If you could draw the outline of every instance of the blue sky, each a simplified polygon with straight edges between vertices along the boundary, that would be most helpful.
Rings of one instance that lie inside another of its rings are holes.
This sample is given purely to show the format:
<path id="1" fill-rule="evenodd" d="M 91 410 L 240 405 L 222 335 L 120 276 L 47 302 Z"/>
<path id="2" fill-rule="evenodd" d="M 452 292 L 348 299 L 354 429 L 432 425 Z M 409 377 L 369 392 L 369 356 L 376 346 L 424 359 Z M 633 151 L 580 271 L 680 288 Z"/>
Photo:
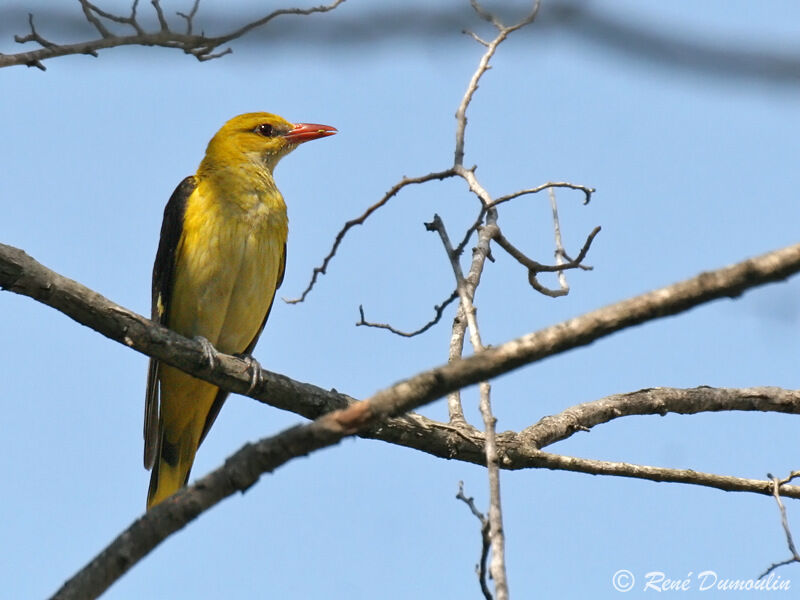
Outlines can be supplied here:
<path id="1" fill-rule="evenodd" d="M 225 120 L 244 111 L 267 110 L 290 119 L 336 125 L 339 135 L 301 147 L 280 165 L 275 176 L 290 208 L 290 243 L 282 296 L 297 297 L 339 229 L 405 175 L 420 175 L 452 164 L 455 110 L 482 50 L 458 31 L 462 22 L 491 35 L 463 1 L 447 0 L 434 23 L 405 2 L 396 30 L 378 27 L 370 8 L 354 1 L 315 19 L 315 28 L 277 20 L 257 38 L 234 43 L 234 54 L 204 64 L 173 50 L 131 48 L 49 61 L 47 72 L 17 67 L 0 70 L 0 162 L 3 166 L 1 242 L 22 248 L 39 261 L 138 312 L 148 315 L 150 275 L 164 204 L 179 181 L 196 169 L 208 140 Z M 581 206 L 581 193 L 557 192 L 566 247 L 576 251 L 594 225 L 603 225 L 588 258 L 594 271 L 568 274 L 572 290 L 567 298 L 547 299 L 532 292 L 521 269 L 502 254 L 487 270 L 476 298 L 484 343 L 495 344 L 621 299 L 798 241 L 798 80 L 735 76 L 623 52 L 553 22 L 553 2 L 543 0 L 542 20 L 503 44 L 470 109 L 465 160 L 495 196 L 555 179 L 597 187 L 592 204 Z M 488 486 L 483 469 L 368 440 L 349 440 L 285 466 L 246 493 L 228 499 L 161 545 L 107 592 L 104 598 L 337 598 L 480 597 L 473 570 L 479 551 L 478 523 L 455 497 L 459 480 L 485 509 Z M 143 511 L 148 477 L 141 465 L 141 426 L 146 358 L 27 298 L 0 295 L 0 370 L 4 384 L 0 469 L 7 484 L 0 505 L 1 577 L 10 598 L 35 598 L 49 595 Z M 624 567 L 640 579 L 650 570 L 678 579 L 710 569 L 727 578 L 751 578 L 788 554 L 773 499 L 694 487 L 545 471 L 524 471 L 502 474 L 510 586 L 514 597 L 616 598 L 610 577 Z M 454 235 L 474 219 L 476 204 L 460 181 L 409 188 L 346 239 L 327 274 L 301 306 L 277 302 L 255 355 L 265 368 L 360 398 L 446 359 L 451 315 L 424 336 L 408 340 L 354 325 L 362 303 L 368 318 L 408 329 L 419 327 L 452 289 L 452 275 L 438 238 L 422 227 L 437 212 Z M 800 283 L 795 279 L 633 329 L 502 377 L 492 383 L 498 430 L 518 429 L 579 402 L 652 386 L 798 386 Z M 759 478 L 798 469 L 797 417 L 772 413 L 623 418 L 550 447 L 565 454 Z M 687 2 L 588 4 L 599 14 L 719 48 L 790 53 L 796 46 L 800 10 L 795 3 Z M 299 422 L 300 418 L 237 396 L 230 399 L 197 457 L 195 477 L 212 470 L 240 446 Z M 544 262 L 553 254 L 547 196 L 523 198 L 501 212 L 499 224 L 510 239 Z M 23 11 L 17 22 L 5 22 L 0 52 L 18 51 L 10 36 L 26 28 Z M 46 30 L 47 1 L 23 5 L 42 17 L 41 32 L 59 39 L 59 29 Z M 478 423 L 474 388 L 463 394 L 469 418 Z M 445 419 L 446 406 L 440 400 L 421 412 Z M 800 532 L 800 515 L 789 501 L 789 519 Z M 386 39 L 360 39 L 373 25 Z M 795 566 L 778 573 L 800 585 Z M 188 7 L 162 0 L 169 13 Z"/>

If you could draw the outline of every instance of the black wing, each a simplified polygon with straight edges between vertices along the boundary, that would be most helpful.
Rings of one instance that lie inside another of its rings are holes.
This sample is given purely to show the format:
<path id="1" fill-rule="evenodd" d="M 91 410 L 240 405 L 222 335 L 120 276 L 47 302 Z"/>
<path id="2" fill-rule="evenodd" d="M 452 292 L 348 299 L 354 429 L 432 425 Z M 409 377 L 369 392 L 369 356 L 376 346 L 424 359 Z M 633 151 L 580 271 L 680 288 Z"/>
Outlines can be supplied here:
<path id="1" fill-rule="evenodd" d="M 152 284 L 152 299 L 151 320 L 166 326 L 174 280 L 175 256 L 182 232 L 187 200 L 196 187 L 195 177 L 189 176 L 180 183 L 173 193 L 165 207 L 159 244 L 153 269 Z M 159 397 L 157 385 L 159 362 L 152 358 L 149 364 L 146 394 L 144 428 L 144 464 L 147 469 L 152 468 L 157 453 L 159 432 Z"/>
<path id="2" fill-rule="evenodd" d="M 269 306 L 263 319 L 262 323 L 254 337 L 242 354 L 247 355 L 251 354 L 263 330 L 272 308 L 277 290 L 282 284 L 285 272 L 286 258 L 286 244 L 284 244 L 275 291 L 272 301 Z M 199 446 L 203 441 L 219 413 L 229 393 L 227 391 L 220 389 L 217 394 L 207 417 L 200 437 Z"/>

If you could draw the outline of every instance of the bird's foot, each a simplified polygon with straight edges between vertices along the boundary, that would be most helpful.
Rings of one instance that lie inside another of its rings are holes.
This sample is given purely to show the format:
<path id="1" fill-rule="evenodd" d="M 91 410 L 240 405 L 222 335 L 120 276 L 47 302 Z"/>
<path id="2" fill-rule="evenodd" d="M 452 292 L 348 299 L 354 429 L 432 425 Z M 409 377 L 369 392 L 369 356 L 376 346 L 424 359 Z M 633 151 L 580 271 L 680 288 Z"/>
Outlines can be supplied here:
<path id="1" fill-rule="evenodd" d="M 208 363 L 209 369 L 214 369 L 218 361 L 218 353 L 211 343 L 204 336 L 197 336 L 193 339 L 202 346 L 204 357 Z"/>
<path id="2" fill-rule="evenodd" d="M 259 385 L 263 382 L 262 369 L 260 364 L 252 355 L 246 354 L 236 354 L 236 356 L 247 363 L 247 369 L 250 375 L 250 385 L 246 393 L 249 394 Z"/>

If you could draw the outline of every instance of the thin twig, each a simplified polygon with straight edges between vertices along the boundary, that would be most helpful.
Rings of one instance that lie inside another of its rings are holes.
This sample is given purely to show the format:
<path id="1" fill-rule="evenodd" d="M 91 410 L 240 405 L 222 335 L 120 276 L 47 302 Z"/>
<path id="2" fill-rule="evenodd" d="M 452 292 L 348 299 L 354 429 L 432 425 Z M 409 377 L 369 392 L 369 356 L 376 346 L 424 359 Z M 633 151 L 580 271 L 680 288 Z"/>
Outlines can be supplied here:
<path id="1" fill-rule="evenodd" d="M 138 0 L 134 0 L 129 17 L 112 14 L 103 10 L 87 0 L 79 0 L 86 19 L 101 35 L 97 39 L 69 44 L 56 44 L 42 37 L 34 30 L 30 19 L 31 33 L 25 36 L 14 36 L 18 43 L 35 42 L 42 47 L 35 50 L 13 54 L 0 54 L 0 68 L 17 65 L 25 65 L 46 70 L 41 61 L 57 57 L 78 54 L 96 55 L 101 50 L 130 45 L 155 46 L 179 49 L 203 62 L 232 52 L 230 47 L 217 51 L 222 46 L 234 40 L 282 15 L 308 15 L 327 12 L 335 9 L 346 0 L 334 0 L 329 4 L 303 9 L 297 8 L 277 9 L 259 19 L 220 36 L 212 37 L 191 34 L 191 19 L 194 15 L 194 10 L 188 15 L 178 13 L 187 21 L 187 34 L 171 30 L 159 0 L 150 0 L 160 25 L 157 31 L 146 32 L 136 18 Z M 114 35 L 103 23 L 100 17 L 109 21 L 130 26 L 135 32 L 130 35 Z"/>
<path id="2" fill-rule="evenodd" d="M 169 25 L 160 4 L 159 0 L 151 0 L 151 3 L 155 9 L 160 26 L 162 32 L 169 32 Z"/>
<path id="3" fill-rule="evenodd" d="M 476 567 L 476 573 L 478 577 L 481 590 L 486 600 L 494 600 L 487 582 L 487 570 L 486 565 L 490 547 L 489 529 L 490 527 L 489 521 L 485 516 L 475 505 L 473 497 L 467 497 L 464 492 L 463 481 L 459 481 L 458 490 L 456 497 L 467 505 L 474 516 L 479 520 L 481 527 L 481 548 L 480 559 Z"/>
<path id="4" fill-rule="evenodd" d="M 518 191 L 498 198 L 490 202 L 488 206 L 482 204 L 481 209 L 477 217 L 471 226 L 466 231 L 462 240 L 455 248 L 456 252 L 460 255 L 463 250 L 467 245 L 472 234 L 477 231 L 484 219 L 487 210 L 524 195 L 531 194 L 535 194 L 553 188 L 567 188 L 582 191 L 585 196 L 583 204 L 585 205 L 589 203 L 593 194 L 596 190 L 587 186 L 563 182 L 549 182 L 536 187 Z M 565 253 L 565 259 L 572 261 Z M 582 266 L 579 268 L 586 268 Z"/>
<path id="5" fill-rule="evenodd" d="M 770 474 L 767 475 L 772 481 L 773 496 L 778 506 L 781 517 L 781 524 L 785 534 L 788 548 L 792 556 L 788 559 L 770 565 L 757 579 L 761 579 L 769 574 L 777 568 L 796 562 L 800 562 L 800 557 L 795 546 L 789 524 L 785 507 L 780 496 L 780 486 L 784 483 L 792 479 L 797 476 L 797 472 L 793 472 L 786 480 L 780 480 Z"/>
<path id="6" fill-rule="evenodd" d="M 388 324 L 382 323 L 366 322 L 364 312 L 363 305 L 359 305 L 360 320 L 356 322 L 356 326 L 364 326 L 385 329 L 397 335 L 404 337 L 413 337 L 422 334 L 440 321 L 445 308 L 453 302 L 458 296 L 458 292 L 454 291 L 450 296 L 441 303 L 434 306 L 435 315 L 434 318 L 418 329 L 412 332 L 406 332 L 399 330 Z"/>
<path id="7" fill-rule="evenodd" d="M 488 48 L 480 59 L 479 65 L 468 83 L 467 89 L 456 112 L 457 127 L 456 132 L 456 142 L 454 154 L 454 167 L 463 166 L 465 135 L 467 121 L 466 112 L 474 94 L 477 90 L 480 79 L 490 67 L 489 63 L 499 45 L 507 38 L 509 34 L 532 22 L 537 17 L 540 1 L 536 0 L 531 11 L 523 20 L 512 26 L 505 26 L 481 7 L 477 0 L 470 0 L 472 7 L 481 17 L 486 19 L 498 29 L 498 36 L 487 44 L 482 40 L 478 41 Z"/>
<path id="8" fill-rule="evenodd" d="M 563 243 L 561 234 L 561 230 L 557 204 L 554 188 L 551 187 L 548 191 L 552 211 L 554 235 L 555 250 L 554 254 L 556 266 L 562 266 L 565 260 Z M 561 293 L 565 295 L 569 293 L 569 286 L 567 282 L 564 269 L 558 269 L 557 274 Z"/>
<path id="9" fill-rule="evenodd" d="M 602 230 L 599 226 L 591 232 L 576 258 L 572 259 L 561 249 L 561 256 L 566 258 L 567 262 L 556 261 L 561 264 L 551 265 L 545 265 L 528 257 L 505 238 L 498 227 L 494 233 L 494 240 L 512 257 L 528 269 L 529 282 L 534 289 L 543 294 L 552 297 L 565 295 L 565 290 L 551 290 L 539 284 L 537 277 L 538 273 L 545 272 L 556 272 L 560 273 L 568 269 L 580 268 L 591 271 L 591 267 L 581 264 L 586 256 L 596 235 Z"/>
<path id="10" fill-rule="evenodd" d="M 103 38 L 107 38 L 112 37 L 112 33 L 108 30 L 94 13 L 107 18 L 110 18 L 109 14 L 102 10 L 87 0 L 79 0 L 81 7 L 86 18 L 97 30 Z"/>
<path id="11" fill-rule="evenodd" d="M 545 265 L 528 257 L 505 238 L 499 228 L 494 231 L 493 235 L 493 239 L 516 260 L 528 269 L 537 273 L 542 272 L 557 272 L 569 269 L 580 268 L 581 262 L 586 256 L 596 235 L 601 231 L 600 225 L 592 230 L 576 258 L 556 265 Z M 591 266 L 586 268 L 591 271 Z"/>
<path id="12" fill-rule="evenodd" d="M 325 274 L 329 264 L 348 231 L 354 226 L 363 224 L 371 214 L 383 206 L 406 186 L 413 184 L 418 184 L 434 180 L 441 180 L 455 176 L 453 168 L 438 172 L 433 172 L 417 177 L 405 177 L 389 189 L 379 201 L 369 207 L 359 216 L 346 222 L 337 234 L 330 250 L 323 260 L 321 265 L 314 268 L 308 285 L 299 297 L 292 299 L 283 299 L 286 303 L 293 304 L 303 302 L 314 286 L 319 276 Z"/>
<path id="13" fill-rule="evenodd" d="M 187 14 L 179 11 L 175 13 L 186 21 L 186 35 L 192 35 L 193 25 L 193 21 L 198 9 L 200 0 L 195 0 L 191 11 Z"/>
<path id="14" fill-rule="evenodd" d="M 473 255 L 470 269 L 465 281 L 468 295 L 474 296 L 475 291 L 480 282 L 485 260 L 491 258 L 490 242 L 496 224 L 488 225 L 480 231 L 478 242 L 473 250 Z M 468 321 L 465 316 L 465 308 L 460 302 L 452 327 L 448 355 L 448 362 L 453 362 L 462 358 L 464 341 Z M 450 423 L 454 425 L 466 425 L 462 406 L 460 390 L 456 390 L 448 394 L 447 400 Z M 455 259 L 459 260 L 460 254 L 454 250 Z"/>
<path id="15" fill-rule="evenodd" d="M 539 186 L 522 190 L 497 198 L 491 205 L 495 207 L 499 205 L 524 195 L 534 194 L 554 188 L 567 188 L 582 191 L 585 195 L 583 205 L 589 204 L 595 189 L 587 186 L 565 182 L 549 182 Z"/>
<path id="16" fill-rule="evenodd" d="M 508 586 L 505 562 L 505 544 L 500 491 L 500 474 L 496 435 L 496 421 L 491 408 L 491 387 L 488 380 L 479 382 L 479 392 L 480 398 L 479 407 L 484 424 L 485 452 L 490 494 L 490 501 L 488 521 L 491 546 L 490 572 L 495 585 L 495 591 L 499 600 L 508 599 Z M 479 330 L 473 298 L 477 285 L 468 287 L 459 262 L 446 231 L 444 224 L 439 216 L 435 215 L 433 221 L 425 226 L 439 233 L 455 277 L 462 308 L 468 324 L 470 341 L 475 353 L 482 353 L 484 349 Z M 496 211 L 492 210 L 487 214 L 487 230 L 496 225 Z M 485 260 L 485 256 L 480 261 L 480 271 Z"/>

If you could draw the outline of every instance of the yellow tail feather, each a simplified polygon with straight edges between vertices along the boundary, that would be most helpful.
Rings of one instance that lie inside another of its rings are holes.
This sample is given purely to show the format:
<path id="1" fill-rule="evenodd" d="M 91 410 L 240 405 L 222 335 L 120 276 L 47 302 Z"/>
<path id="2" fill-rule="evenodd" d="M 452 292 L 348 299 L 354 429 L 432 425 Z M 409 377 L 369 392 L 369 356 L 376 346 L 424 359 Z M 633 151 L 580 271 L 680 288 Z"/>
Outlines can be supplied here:
<path id="1" fill-rule="evenodd" d="M 147 500 L 147 508 L 149 509 L 172 495 L 188 482 L 189 477 L 197 449 L 198 440 L 189 438 L 183 439 L 174 444 L 162 439 L 159 445 L 159 453 L 158 458 L 152 470 Z"/>

